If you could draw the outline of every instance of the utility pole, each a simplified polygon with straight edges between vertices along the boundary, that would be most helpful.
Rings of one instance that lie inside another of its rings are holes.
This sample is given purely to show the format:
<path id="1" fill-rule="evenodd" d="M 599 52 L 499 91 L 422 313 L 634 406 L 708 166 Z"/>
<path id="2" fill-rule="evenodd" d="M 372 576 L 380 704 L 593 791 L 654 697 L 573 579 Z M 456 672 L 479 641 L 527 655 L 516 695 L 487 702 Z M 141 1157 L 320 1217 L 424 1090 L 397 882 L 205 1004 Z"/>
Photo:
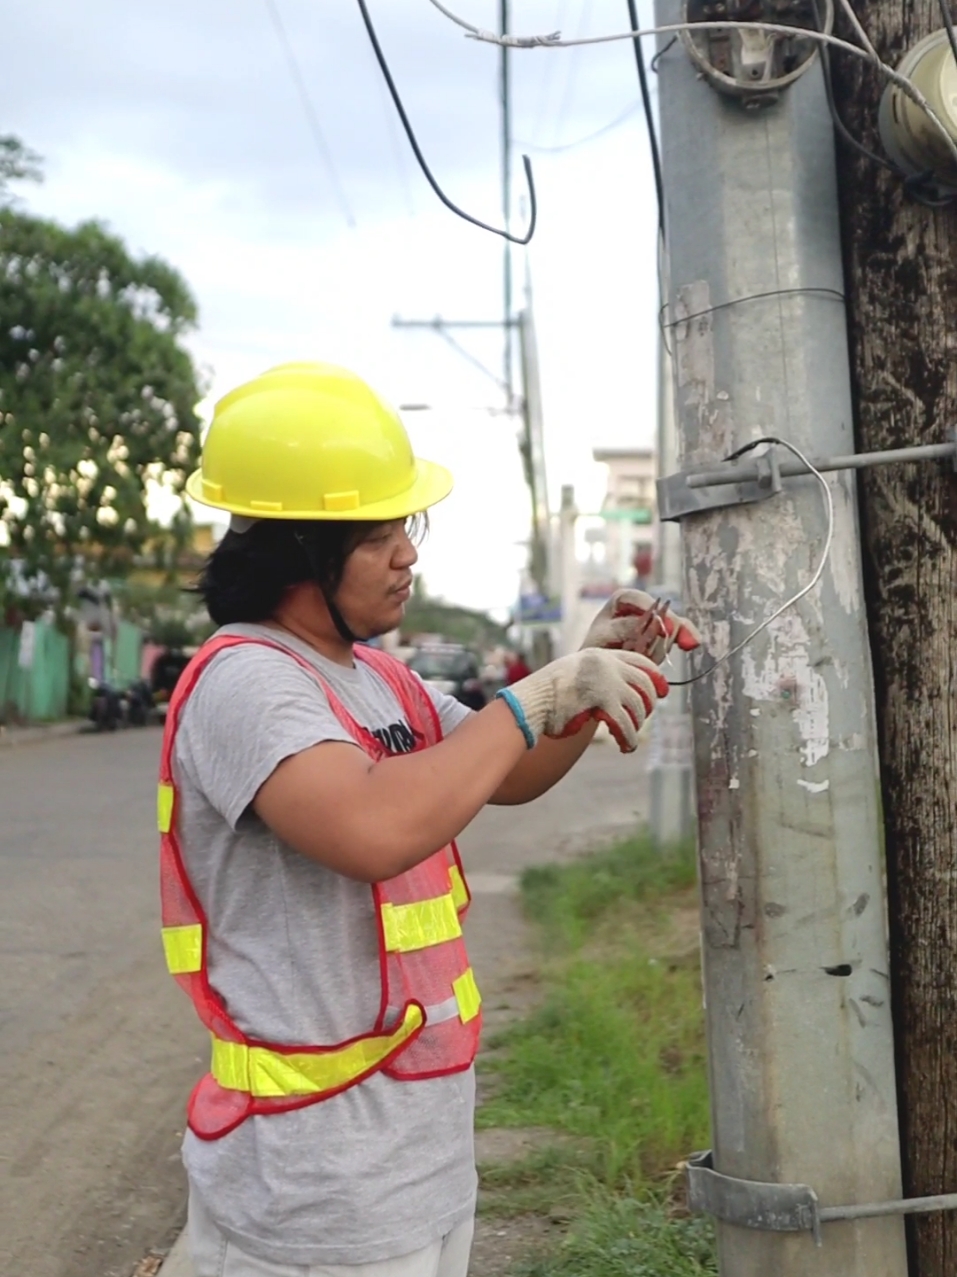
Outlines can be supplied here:
<path id="1" fill-rule="evenodd" d="M 906 1277 L 904 1228 L 899 1216 L 823 1224 L 821 1247 L 805 1232 L 780 1232 L 782 1186 L 810 1186 L 822 1208 L 897 1201 L 902 1195 L 883 895 L 875 730 L 853 479 L 845 471 L 826 479 L 834 504 L 834 550 L 819 584 L 735 656 L 692 685 L 702 917 L 702 949 L 711 1096 L 715 1206 L 722 1277 Z M 751 108 L 718 92 L 683 40 L 661 50 L 659 84 L 669 270 L 668 338 L 674 356 L 680 468 L 713 467 L 736 448 L 770 433 L 781 436 L 812 456 L 847 454 L 853 446 L 833 136 L 819 62 L 785 79 L 774 69 L 777 45 L 739 36 L 723 40 L 731 62 L 776 94 Z M 784 480 L 780 494 L 754 504 L 736 504 L 737 492 L 683 520 L 684 604 L 706 639 L 692 667 L 703 671 L 807 583 L 823 551 L 829 523 L 820 484 L 809 477 Z M 656 0 L 658 23 L 682 20 L 682 4 Z M 775 4 L 778 21 L 788 22 L 787 5 Z"/>
<path id="2" fill-rule="evenodd" d="M 957 480 L 944 464 L 869 469 L 861 477 L 865 577 L 875 675 L 888 881 L 892 982 L 905 1192 L 909 1195 L 957 1192 L 957 812 Z M 957 422 L 957 206 L 932 210 L 907 197 L 900 177 L 840 145 L 839 168 L 854 396 L 860 450 L 944 441 Z M 943 26 L 938 0 L 868 0 L 856 8 L 880 56 L 896 68 L 920 40 Z M 832 58 L 836 104 L 851 133 L 873 151 L 884 154 L 877 128 L 883 82 L 855 59 Z M 913 1277 L 953 1277 L 957 1270 L 957 1215 L 950 1211 L 913 1220 L 907 1230 Z M 949 61 L 950 49 L 942 39 L 938 49 Z"/>
<path id="3" fill-rule="evenodd" d="M 674 688 L 652 716 L 648 767 L 650 798 L 650 829 L 655 845 L 663 852 L 689 839 L 693 833 L 694 787 L 694 760 L 689 689 L 679 685 Z M 679 469 L 679 451 L 675 416 L 674 373 L 672 361 L 665 339 L 663 334 L 659 339 L 658 402 L 656 456 L 658 477 L 673 473 Z M 655 550 L 656 583 L 652 590 L 658 596 L 672 600 L 676 611 L 684 611 L 681 584 L 681 532 L 678 522 L 658 522 Z M 690 663 L 684 653 L 674 646 L 668 664 L 669 677 L 679 681 L 687 677 Z M 667 288 L 667 272 L 663 270 L 663 286 Z"/>
<path id="4" fill-rule="evenodd" d="M 511 187 L 512 183 L 511 164 L 512 149 L 511 128 L 511 109 L 509 49 L 505 44 L 500 47 L 500 92 L 502 205 L 505 230 L 511 230 Z M 512 261 L 510 240 L 503 239 L 503 311 L 505 344 L 503 366 L 510 407 L 513 393 L 512 293 Z M 509 0 L 500 0 L 500 33 L 505 36 L 509 31 Z"/>

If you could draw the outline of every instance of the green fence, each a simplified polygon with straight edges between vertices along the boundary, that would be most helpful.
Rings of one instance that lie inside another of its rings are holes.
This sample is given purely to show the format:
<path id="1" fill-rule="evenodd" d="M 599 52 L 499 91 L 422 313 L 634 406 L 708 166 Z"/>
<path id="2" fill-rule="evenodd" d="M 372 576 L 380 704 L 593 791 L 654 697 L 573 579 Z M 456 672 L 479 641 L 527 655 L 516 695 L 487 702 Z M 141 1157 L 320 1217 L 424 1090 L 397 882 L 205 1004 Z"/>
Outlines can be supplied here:
<path id="1" fill-rule="evenodd" d="M 0 627 L 0 721 L 16 721 L 39 722 L 64 718 L 67 712 L 70 683 L 70 647 L 68 639 L 56 629 L 42 622 L 35 622 L 32 631 L 32 643 L 22 647 L 21 630 Z"/>

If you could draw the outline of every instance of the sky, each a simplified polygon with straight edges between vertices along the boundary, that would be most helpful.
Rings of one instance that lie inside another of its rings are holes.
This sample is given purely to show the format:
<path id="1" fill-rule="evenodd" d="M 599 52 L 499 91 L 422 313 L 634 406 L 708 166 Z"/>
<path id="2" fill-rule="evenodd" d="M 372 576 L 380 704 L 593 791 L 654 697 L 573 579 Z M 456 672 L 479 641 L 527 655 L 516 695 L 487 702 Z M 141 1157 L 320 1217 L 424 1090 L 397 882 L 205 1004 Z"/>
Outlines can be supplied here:
<path id="1" fill-rule="evenodd" d="M 481 372 L 431 331 L 395 328 L 393 318 L 491 320 L 501 318 L 502 240 L 458 219 L 441 205 L 423 179 L 397 121 L 354 0 L 32 0 L 5 8 L 5 64 L 0 133 L 16 133 L 46 160 L 44 185 L 19 187 L 24 209 L 69 224 L 96 217 L 122 236 L 134 252 L 159 254 L 181 270 L 198 301 L 200 321 L 188 342 L 207 387 L 204 414 L 223 393 L 279 362 L 314 358 L 352 368 L 395 405 L 429 405 L 403 415 L 417 453 L 446 464 L 456 476 L 455 492 L 435 513 L 420 565 L 429 592 L 460 604 L 504 612 L 516 598 L 530 508 L 516 447 L 517 421 L 501 411 L 502 335 L 495 328 L 456 335 L 493 376 Z M 654 442 L 656 386 L 656 209 L 632 46 L 625 42 L 591 48 L 515 51 L 511 56 L 515 151 L 513 228 L 524 226 L 526 207 L 520 153 L 533 159 L 540 221 L 530 248 L 513 250 L 517 302 L 531 280 L 540 356 L 550 503 L 556 509 L 562 484 L 574 484 L 580 510 L 599 508 L 605 469 L 591 461 L 594 446 L 646 446 Z M 450 197 L 476 217 L 500 225 L 498 49 L 469 40 L 425 0 L 368 0 L 378 33 L 429 164 Z M 617 0 L 513 0 L 513 29 L 574 35 L 627 29 L 627 6 Z M 491 0 L 454 0 L 455 10 L 480 27 L 495 27 L 499 6 Z M 321 134 L 317 141 L 275 22 L 278 12 Z M 652 4 L 642 0 L 639 18 L 651 26 Z"/>

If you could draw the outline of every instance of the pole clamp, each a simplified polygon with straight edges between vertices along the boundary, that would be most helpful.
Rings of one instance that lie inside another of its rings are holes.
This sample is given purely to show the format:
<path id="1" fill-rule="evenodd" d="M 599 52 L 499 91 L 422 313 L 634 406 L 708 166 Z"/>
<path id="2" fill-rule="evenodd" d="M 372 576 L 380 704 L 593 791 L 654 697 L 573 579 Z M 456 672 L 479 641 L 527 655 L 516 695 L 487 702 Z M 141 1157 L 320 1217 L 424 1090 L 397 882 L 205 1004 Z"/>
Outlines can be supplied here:
<path id="1" fill-rule="evenodd" d="M 782 479 L 809 475 L 812 471 L 794 456 L 779 461 L 776 447 L 770 444 L 767 451 L 744 462 L 737 461 L 709 462 L 657 480 L 658 518 L 663 521 L 677 521 L 700 512 L 763 501 L 782 492 Z M 817 471 L 824 472 L 896 463 L 948 460 L 957 473 L 957 429 L 949 429 L 944 443 L 824 458 L 811 462 Z"/>
<path id="2" fill-rule="evenodd" d="M 823 1245 L 822 1227 L 825 1223 L 911 1214 L 921 1214 L 957 1210 L 957 1193 L 857 1205 L 821 1207 L 815 1190 L 808 1185 L 764 1183 L 724 1175 L 714 1169 L 711 1150 L 692 1154 L 683 1165 L 686 1175 L 689 1208 L 696 1213 L 708 1214 L 730 1225 L 771 1232 L 810 1232 L 817 1246 Z"/>

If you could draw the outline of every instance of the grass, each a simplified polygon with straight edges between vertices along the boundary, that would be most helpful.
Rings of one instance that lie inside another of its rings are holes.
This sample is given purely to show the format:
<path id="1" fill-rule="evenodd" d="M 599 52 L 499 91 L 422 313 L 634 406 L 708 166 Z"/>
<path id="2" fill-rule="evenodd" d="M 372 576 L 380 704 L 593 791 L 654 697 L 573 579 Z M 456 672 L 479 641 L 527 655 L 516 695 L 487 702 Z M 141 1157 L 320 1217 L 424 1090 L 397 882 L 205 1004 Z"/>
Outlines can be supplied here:
<path id="1" fill-rule="evenodd" d="M 573 864 L 528 870 L 521 883 L 526 911 L 540 926 L 543 944 L 545 996 L 539 1010 L 501 1035 L 484 1070 L 492 1075 L 492 1096 L 478 1113 L 482 1127 L 546 1127 L 557 1133 L 554 1141 L 521 1163 L 486 1170 L 483 1176 L 483 1209 L 504 1214 L 537 1209 L 569 1218 L 571 1230 L 559 1249 L 524 1271 L 528 1277 L 703 1277 L 714 1272 L 710 1229 L 702 1220 L 681 1218 L 671 1197 L 678 1160 L 708 1142 L 708 1109 L 700 984 L 693 920 L 694 858 L 686 847 L 664 857 L 642 839 L 632 839 Z"/>

